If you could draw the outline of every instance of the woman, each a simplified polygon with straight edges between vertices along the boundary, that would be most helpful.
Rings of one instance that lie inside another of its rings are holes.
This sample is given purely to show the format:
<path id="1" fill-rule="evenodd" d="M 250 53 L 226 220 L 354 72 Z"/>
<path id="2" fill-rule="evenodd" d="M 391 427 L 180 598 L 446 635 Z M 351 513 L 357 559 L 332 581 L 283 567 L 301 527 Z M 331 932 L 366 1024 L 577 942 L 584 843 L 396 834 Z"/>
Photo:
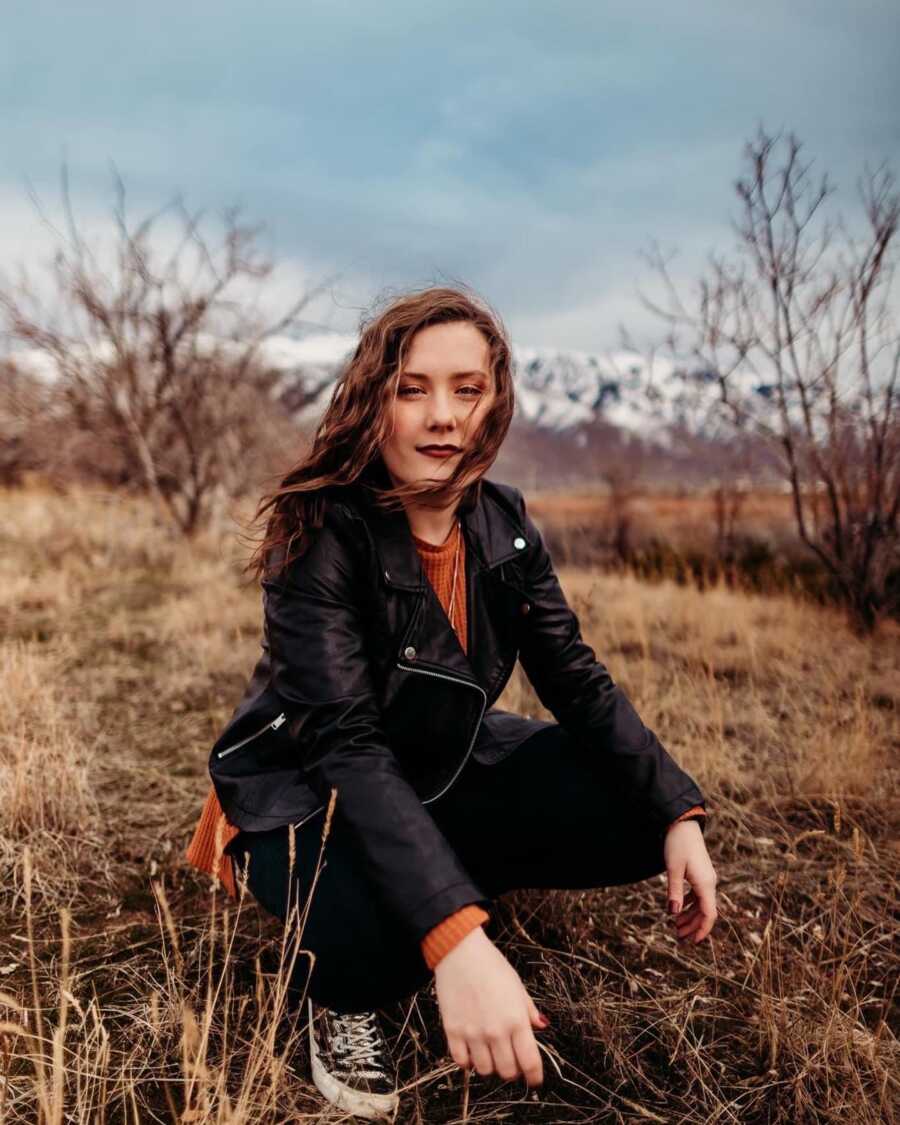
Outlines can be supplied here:
<path id="1" fill-rule="evenodd" d="M 308 454 L 258 507 L 266 532 L 251 562 L 264 589 L 264 651 L 241 702 L 209 756 L 213 788 L 188 854 L 197 867 L 219 874 L 233 893 L 236 862 L 261 905 L 293 927 L 302 913 L 302 950 L 294 970 L 294 995 L 308 998 L 312 1077 L 325 1098 L 362 1117 L 388 1115 L 398 1106 L 394 1075 L 376 1010 L 433 980 L 450 1054 L 459 1066 L 539 1085 L 544 1075 L 534 1032 L 548 1026 L 515 971 L 484 931 L 496 896 L 516 888 L 586 888 L 637 882 L 665 871 L 679 939 L 702 941 L 716 918 L 714 871 L 702 838 L 706 812 L 702 793 L 644 724 L 581 634 L 520 491 L 485 477 L 509 428 L 514 402 L 510 348 L 499 317 L 466 290 L 438 287 L 400 297 L 364 326 L 356 352 L 343 371 Z M 553 720 L 537 720 L 493 709 L 518 659 Z M 330 800 L 334 803 L 320 863 L 320 846 Z"/>

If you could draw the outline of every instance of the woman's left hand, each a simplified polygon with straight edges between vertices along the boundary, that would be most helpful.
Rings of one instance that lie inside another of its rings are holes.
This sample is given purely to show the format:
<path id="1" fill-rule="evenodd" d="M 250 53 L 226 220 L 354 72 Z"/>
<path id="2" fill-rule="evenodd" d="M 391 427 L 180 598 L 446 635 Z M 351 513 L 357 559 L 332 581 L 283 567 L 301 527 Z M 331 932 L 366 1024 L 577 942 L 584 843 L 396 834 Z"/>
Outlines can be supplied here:
<path id="1" fill-rule="evenodd" d="M 667 831 L 664 847 L 664 855 L 667 873 L 669 910 L 680 942 L 692 937 L 695 943 L 702 941 L 711 932 L 717 916 L 715 888 L 717 877 L 706 848 L 701 828 L 696 821 L 686 820 L 672 825 Z M 690 890 L 685 896 L 685 881 L 690 883 Z"/>

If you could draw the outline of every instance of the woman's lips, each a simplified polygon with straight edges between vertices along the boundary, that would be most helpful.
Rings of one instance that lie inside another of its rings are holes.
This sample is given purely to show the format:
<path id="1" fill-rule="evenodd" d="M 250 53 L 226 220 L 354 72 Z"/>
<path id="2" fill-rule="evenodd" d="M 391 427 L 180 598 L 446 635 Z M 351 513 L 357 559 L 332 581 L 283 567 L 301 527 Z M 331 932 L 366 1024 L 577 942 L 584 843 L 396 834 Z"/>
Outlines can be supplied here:
<path id="1" fill-rule="evenodd" d="M 461 451 L 454 449 L 443 449 L 445 450 L 423 448 L 417 451 L 427 456 L 437 458 L 444 458 L 455 455 Z"/>

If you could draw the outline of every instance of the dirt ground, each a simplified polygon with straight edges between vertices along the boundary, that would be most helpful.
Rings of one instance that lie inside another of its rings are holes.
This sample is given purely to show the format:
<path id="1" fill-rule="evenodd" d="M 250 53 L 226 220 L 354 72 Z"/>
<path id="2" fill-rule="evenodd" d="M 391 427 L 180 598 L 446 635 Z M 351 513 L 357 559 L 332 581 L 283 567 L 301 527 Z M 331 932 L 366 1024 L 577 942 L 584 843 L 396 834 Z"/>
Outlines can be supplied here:
<path id="1" fill-rule="evenodd" d="M 890 622 L 870 641 L 853 636 L 839 613 L 786 598 L 689 587 L 561 566 L 560 577 L 589 642 L 662 742 L 701 784 L 712 811 L 706 839 L 719 877 L 720 918 L 710 941 L 679 946 L 666 923 L 664 881 L 584 892 L 520 891 L 500 899 L 487 929 L 553 1023 L 541 1036 L 546 1081 L 540 1090 L 460 1072 L 447 1055 L 438 1010 L 430 988 L 383 1013 L 404 1085 L 400 1122 L 842 1122 L 890 1122 L 898 1116 L 897 924 L 900 883 L 897 708 L 900 691 L 900 628 Z M 81 489 L 62 496 L 36 488 L 0 493 L 0 655 L 6 704 L 0 720 L 0 1122 L 241 1122 L 334 1121 L 309 1081 L 304 1029 L 285 1013 L 283 963 L 297 952 L 248 897 L 237 909 L 182 856 L 208 787 L 206 757 L 256 661 L 260 625 L 259 592 L 240 577 L 241 548 L 230 527 L 186 543 L 173 536 L 144 502 Z M 519 668 L 498 705 L 545 715 Z M 683 524 L 689 510 L 677 499 L 656 502 L 655 515 Z"/>

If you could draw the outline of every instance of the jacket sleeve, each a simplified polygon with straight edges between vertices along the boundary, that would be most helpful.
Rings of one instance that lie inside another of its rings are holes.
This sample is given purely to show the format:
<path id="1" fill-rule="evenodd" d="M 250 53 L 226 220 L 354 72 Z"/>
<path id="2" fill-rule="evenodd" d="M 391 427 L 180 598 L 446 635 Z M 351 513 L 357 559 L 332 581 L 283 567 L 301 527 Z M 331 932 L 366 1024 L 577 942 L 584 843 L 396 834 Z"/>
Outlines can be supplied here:
<path id="1" fill-rule="evenodd" d="M 333 786 L 337 791 L 334 819 L 346 828 L 376 893 L 418 942 L 437 923 L 467 903 L 492 903 L 469 875 L 403 773 L 386 739 L 365 646 L 365 614 L 361 602 L 366 587 L 357 570 L 358 536 L 347 517 L 330 508 L 323 527 L 312 533 L 310 548 L 276 581 L 263 581 L 273 686 L 299 724 L 298 749 L 306 780 L 322 801 L 328 803 Z"/>
<path id="2" fill-rule="evenodd" d="M 675 763 L 652 730 L 645 726 L 622 688 L 616 684 L 604 664 L 598 661 L 594 650 L 582 639 L 580 625 L 563 592 L 542 535 L 528 513 L 521 492 L 516 490 L 520 517 L 526 532 L 526 549 L 518 559 L 523 571 L 523 591 L 530 609 L 523 618 L 519 659 L 541 702 L 568 732 L 609 759 L 609 764 L 662 832 L 682 813 L 696 805 L 704 805 L 704 798 L 694 780 Z"/>

